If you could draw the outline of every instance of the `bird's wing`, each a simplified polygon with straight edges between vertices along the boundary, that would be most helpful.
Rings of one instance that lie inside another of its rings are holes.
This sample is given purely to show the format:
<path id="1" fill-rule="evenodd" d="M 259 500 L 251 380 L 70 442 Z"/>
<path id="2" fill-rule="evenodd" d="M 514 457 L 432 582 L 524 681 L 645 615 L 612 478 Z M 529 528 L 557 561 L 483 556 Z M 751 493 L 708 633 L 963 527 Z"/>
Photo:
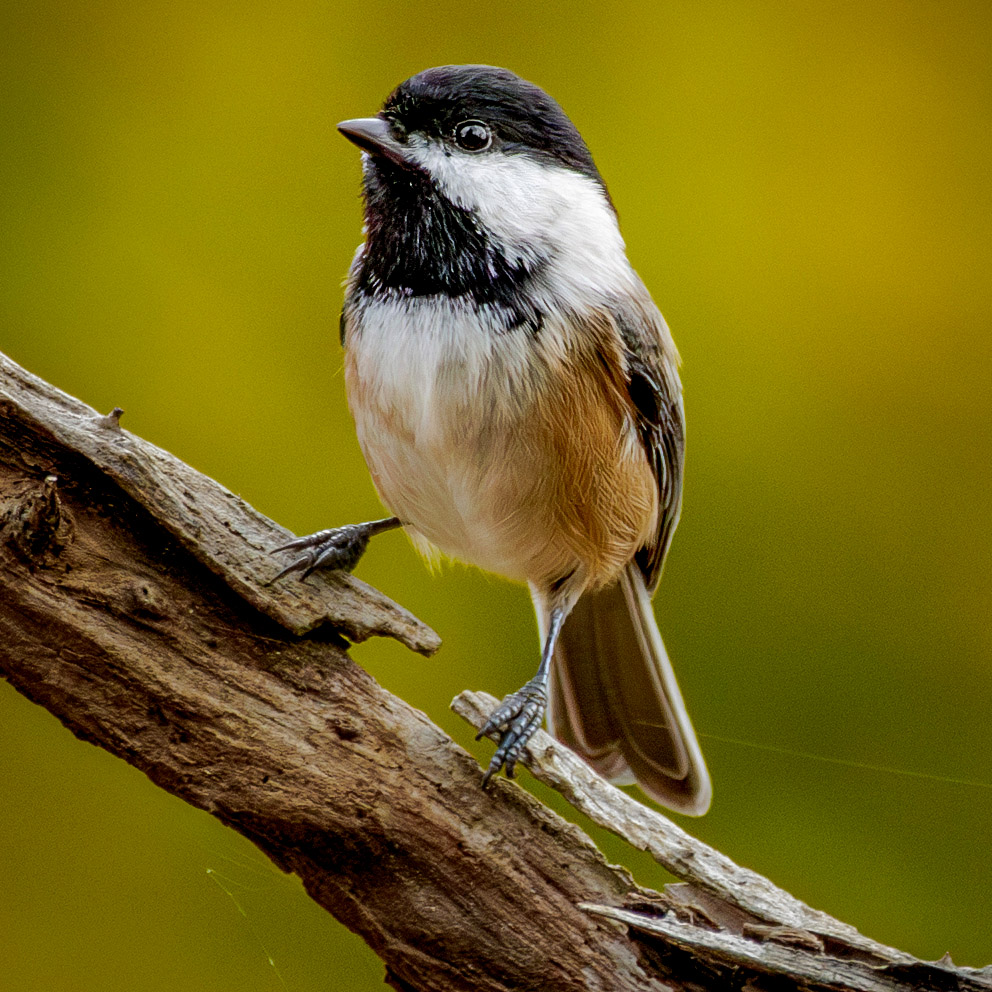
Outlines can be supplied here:
<path id="1" fill-rule="evenodd" d="M 637 552 L 636 559 L 649 594 L 657 587 L 662 567 L 681 509 L 685 438 L 681 385 L 678 376 L 679 357 L 665 321 L 645 289 L 640 285 L 641 293 L 628 299 L 611 301 L 608 307 L 611 318 L 623 343 L 626 387 L 638 433 L 656 480 L 659 498 L 658 520 L 654 536 Z"/>

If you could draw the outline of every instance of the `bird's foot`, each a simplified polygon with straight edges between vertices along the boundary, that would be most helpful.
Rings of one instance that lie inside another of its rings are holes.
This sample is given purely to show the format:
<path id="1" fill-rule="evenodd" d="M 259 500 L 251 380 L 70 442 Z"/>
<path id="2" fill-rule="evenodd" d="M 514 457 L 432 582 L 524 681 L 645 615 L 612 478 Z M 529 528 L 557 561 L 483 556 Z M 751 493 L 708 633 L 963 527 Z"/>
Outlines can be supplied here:
<path id="1" fill-rule="evenodd" d="M 291 573 L 299 572 L 302 580 L 318 569 L 340 570 L 350 572 L 358 563 L 367 548 L 371 536 L 377 532 L 378 521 L 322 530 L 315 533 L 292 541 L 273 550 L 272 554 L 287 551 L 300 552 L 289 564 L 270 580 L 269 585 Z"/>
<path id="2" fill-rule="evenodd" d="M 477 740 L 495 730 L 500 731 L 499 745 L 483 777 L 483 786 L 505 765 L 507 777 L 513 778 L 516 763 L 527 743 L 540 726 L 547 706 L 546 681 L 538 677 L 529 682 L 519 690 L 507 696 L 489 718 L 476 736 Z"/>

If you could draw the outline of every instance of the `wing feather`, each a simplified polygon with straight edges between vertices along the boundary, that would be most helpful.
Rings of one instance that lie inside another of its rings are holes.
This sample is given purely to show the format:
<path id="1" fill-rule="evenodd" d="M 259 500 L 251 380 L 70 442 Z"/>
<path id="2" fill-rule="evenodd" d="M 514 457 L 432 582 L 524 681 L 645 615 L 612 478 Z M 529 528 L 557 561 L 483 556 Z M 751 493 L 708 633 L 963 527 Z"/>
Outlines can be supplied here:
<path id="1" fill-rule="evenodd" d="M 610 306 L 610 315 L 623 342 L 627 390 L 639 436 L 656 481 L 659 498 L 658 520 L 654 536 L 635 555 L 649 594 L 655 590 L 681 509 L 685 435 L 681 387 L 678 375 L 679 357 L 664 319 L 651 300 L 647 290 L 641 285 L 642 295 Z"/>

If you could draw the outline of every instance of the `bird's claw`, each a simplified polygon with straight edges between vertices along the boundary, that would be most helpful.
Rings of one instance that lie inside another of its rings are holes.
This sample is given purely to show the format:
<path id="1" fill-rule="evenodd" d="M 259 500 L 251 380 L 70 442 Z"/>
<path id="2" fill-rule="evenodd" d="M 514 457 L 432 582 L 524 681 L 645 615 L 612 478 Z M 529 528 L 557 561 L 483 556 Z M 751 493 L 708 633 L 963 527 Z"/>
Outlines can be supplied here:
<path id="1" fill-rule="evenodd" d="M 273 550 L 272 554 L 287 551 L 297 551 L 302 552 L 267 583 L 272 584 L 290 573 L 299 572 L 302 580 L 318 569 L 352 571 L 363 555 L 374 531 L 373 524 L 363 523 L 322 530 L 310 535 L 296 539 Z"/>
<path id="2" fill-rule="evenodd" d="M 476 736 L 476 741 L 495 731 L 500 731 L 499 744 L 483 777 L 483 786 L 504 767 L 508 778 L 513 778 L 516 764 L 529 740 L 540 726 L 546 709 L 546 691 L 543 684 L 533 681 L 506 697 L 485 723 Z"/>

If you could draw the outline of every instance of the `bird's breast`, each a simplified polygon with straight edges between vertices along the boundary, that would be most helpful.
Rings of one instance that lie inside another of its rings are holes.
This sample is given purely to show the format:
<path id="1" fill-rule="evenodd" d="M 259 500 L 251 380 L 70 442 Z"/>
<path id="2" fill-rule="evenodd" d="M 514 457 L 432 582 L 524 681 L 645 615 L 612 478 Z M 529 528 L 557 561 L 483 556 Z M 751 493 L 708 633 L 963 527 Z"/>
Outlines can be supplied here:
<path id="1" fill-rule="evenodd" d="M 430 447 L 447 446 L 469 425 L 465 418 L 489 407 L 500 407 L 487 412 L 505 415 L 508 397 L 500 382 L 509 376 L 512 381 L 533 373 L 525 341 L 511 333 L 497 334 L 476 307 L 443 297 L 401 299 L 364 306 L 347 336 L 347 383 L 351 405 L 409 434 L 412 442 Z"/>
<path id="2" fill-rule="evenodd" d="M 514 339 L 513 333 L 495 334 L 474 307 L 443 299 L 437 302 L 414 299 L 366 306 L 347 336 L 345 369 L 349 403 L 355 421 L 358 438 L 382 501 L 417 533 L 444 553 L 514 577 L 523 578 L 512 551 L 507 551 L 505 518 L 512 504 L 528 501 L 527 483 L 505 479 L 499 465 L 506 454 L 506 440 L 524 416 L 535 370 L 527 356 L 527 342 Z"/>
<path id="3" fill-rule="evenodd" d="M 616 571 L 626 562 L 653 524 L 656 502 L 651 474 L 624 407 L 614 391 L 597 378 L 602 362 L 577 363 L 569 325 L 547 320 L 537 336 L 528 327 L 498 331 L 483 309 L 442 298 L 403 300 L 366 306 L 348 329 L 346 340 L 346 383 L 359 441 L 383 502 L 413 530 L 444 553 L 512 578 L 549 582 L 585 563 L 595 571 Z"/>

